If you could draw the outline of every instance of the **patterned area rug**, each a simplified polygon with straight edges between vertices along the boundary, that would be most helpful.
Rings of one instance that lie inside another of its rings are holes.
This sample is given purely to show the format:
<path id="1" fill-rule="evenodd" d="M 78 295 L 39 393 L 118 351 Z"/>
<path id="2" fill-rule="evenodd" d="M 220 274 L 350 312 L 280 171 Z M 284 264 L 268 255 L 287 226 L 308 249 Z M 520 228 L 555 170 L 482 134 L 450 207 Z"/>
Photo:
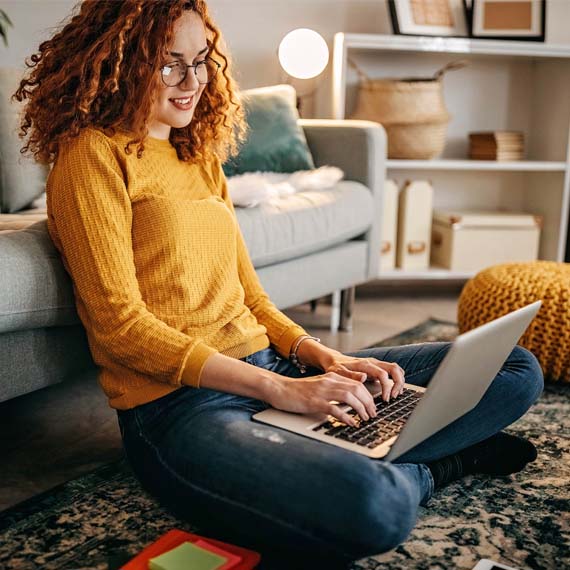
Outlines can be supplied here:
<path id="1" fill-rule="evenodd" d="M 439 491 L 428 508 L 421 509 L 417 525 L 406 542 L 391 552 L 354 562 L 352 570 L 471 570 L 479 559 L 488 558 L 522 569 L 556 570 L 570 568 L 570 387 L 551 384 L 531 411 L 508 430 L 533 440 L 539 449 L 539 458 L 523 472 L 508 478 L 468 477 Z M 115 570 L 163 533 L 175 527 L 199 533 L 199 529 L 188 526 L 168 514 L 139 487 L 124 460 L 100 468 L 0 513 L 0 567 L 4 570 Z M 384 346 L 453 339 L 457 333 L 455 324 L 431 319 L 412 329 L 379 344 Z"/>

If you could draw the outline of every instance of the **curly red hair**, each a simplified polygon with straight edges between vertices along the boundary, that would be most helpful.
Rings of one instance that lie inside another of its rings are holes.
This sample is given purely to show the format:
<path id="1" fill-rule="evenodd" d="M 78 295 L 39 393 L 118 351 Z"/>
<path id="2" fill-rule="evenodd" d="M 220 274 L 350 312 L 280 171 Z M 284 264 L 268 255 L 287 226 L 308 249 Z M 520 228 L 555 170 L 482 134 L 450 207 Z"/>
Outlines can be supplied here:
<path id="1" fill-rule="evenodd" d="M 20 137 L 24 138 L 30 130 L 29 140 L 20 152 L 33 154 L 37 162 L 48 164 L 55 160 L 60 144 L 72 140 L 85 127 L 96 127 L 113 137 L 117 128 L 126 129 L 134 135 L 124 149 L 130 154 L 130 144 L 138 144 L 137 157 L 141 157 L 144 151 L 144 140 L 148 135 L 148 119 L 158 91 L 162 86 L 159 70 L 174 36 L 173 26 L 185 9 L 199 13 L 205 25 L 210 55 L 222 64 L 220 71 L 205 88 L 195 110 L 191 123 L 182 129 L 172 128 L 170 138 L 180 160 L 201 159 L 216 154 L 222 162 L 235 153 L 245 131 L 243 112 L 237 96 L 237 86 L 231 75 L 229 56 L 223 52 L 221 33 L 211 18 L 205 0 L 85 0 L 79 5 L 79 11 L 50 39 L 40 44 L 39 51 L 26 60 L 28 71 L 11 99 L 27 100 L 20 124 Z"/>

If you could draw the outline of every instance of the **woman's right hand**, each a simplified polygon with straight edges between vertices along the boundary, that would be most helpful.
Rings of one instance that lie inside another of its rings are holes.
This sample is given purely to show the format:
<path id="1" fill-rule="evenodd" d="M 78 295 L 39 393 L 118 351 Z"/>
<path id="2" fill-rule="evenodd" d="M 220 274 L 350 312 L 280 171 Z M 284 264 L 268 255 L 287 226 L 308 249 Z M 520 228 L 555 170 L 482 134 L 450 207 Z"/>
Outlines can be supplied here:
<path id="1" fill-rule="evenodd" d="M 323 374 L 306 378 L 292 378 L 281 376 L 273 379 L 271 392 L 265 399 L 273 407 L 284 411 L 300 413 L 323 413 L 328 414 L 349 425 L 356 425 L 355 421 L 347 412 L 342 410 L 337 403 L 346 404 L 352 408 L 365 420 L 376 416 L 376 409 L 374 400 L 371 394 L 363 384 L 364 380 L 360 381 L 345 377 L 333 372 L 328 372 Z"/>

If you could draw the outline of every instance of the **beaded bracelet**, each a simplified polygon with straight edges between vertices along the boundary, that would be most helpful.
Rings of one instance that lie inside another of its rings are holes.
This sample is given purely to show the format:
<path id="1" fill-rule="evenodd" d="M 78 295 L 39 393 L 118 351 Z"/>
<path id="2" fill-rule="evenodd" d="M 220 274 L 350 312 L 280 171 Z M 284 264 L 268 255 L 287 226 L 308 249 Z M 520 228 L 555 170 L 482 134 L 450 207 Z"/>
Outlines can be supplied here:
<path id="1" fill-rule="evenodd" d="M 299 361 L 297 354 L 298 349 L 302 342 L 306 340 L 311 339 L 316 341 L 320 343 L 322 339 L 312 336 L 306 335 L 301 337 L 296 343 L 292 349 L 289 358 L 292 364 L 296 366 L 300 371 L 301 373 L 305 373 L 307 369 L 305 365 Z"/>

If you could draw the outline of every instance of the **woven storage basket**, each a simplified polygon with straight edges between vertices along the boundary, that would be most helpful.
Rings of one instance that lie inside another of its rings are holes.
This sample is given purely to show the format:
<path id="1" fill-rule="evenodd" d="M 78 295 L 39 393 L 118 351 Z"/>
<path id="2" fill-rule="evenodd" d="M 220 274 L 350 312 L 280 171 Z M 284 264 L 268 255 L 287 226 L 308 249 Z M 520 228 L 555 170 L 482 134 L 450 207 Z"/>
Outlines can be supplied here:
<path id="1" fill-rule="evenodd" d="M 442 80 L 445 72 L 465 67 L 466 61 L 451 62 L 439 70 L 431 78 L 371 79 L 350 59 L 349 64 L 358 72 L 360 80 L 356 107 L 350 118 L 371 120 L 382 124 L 387 132 L 389 158 L 418 159 L 431 159 L 441 154 L 445 145 L 448 123 L 450 119 L 443 97 Z"/>

